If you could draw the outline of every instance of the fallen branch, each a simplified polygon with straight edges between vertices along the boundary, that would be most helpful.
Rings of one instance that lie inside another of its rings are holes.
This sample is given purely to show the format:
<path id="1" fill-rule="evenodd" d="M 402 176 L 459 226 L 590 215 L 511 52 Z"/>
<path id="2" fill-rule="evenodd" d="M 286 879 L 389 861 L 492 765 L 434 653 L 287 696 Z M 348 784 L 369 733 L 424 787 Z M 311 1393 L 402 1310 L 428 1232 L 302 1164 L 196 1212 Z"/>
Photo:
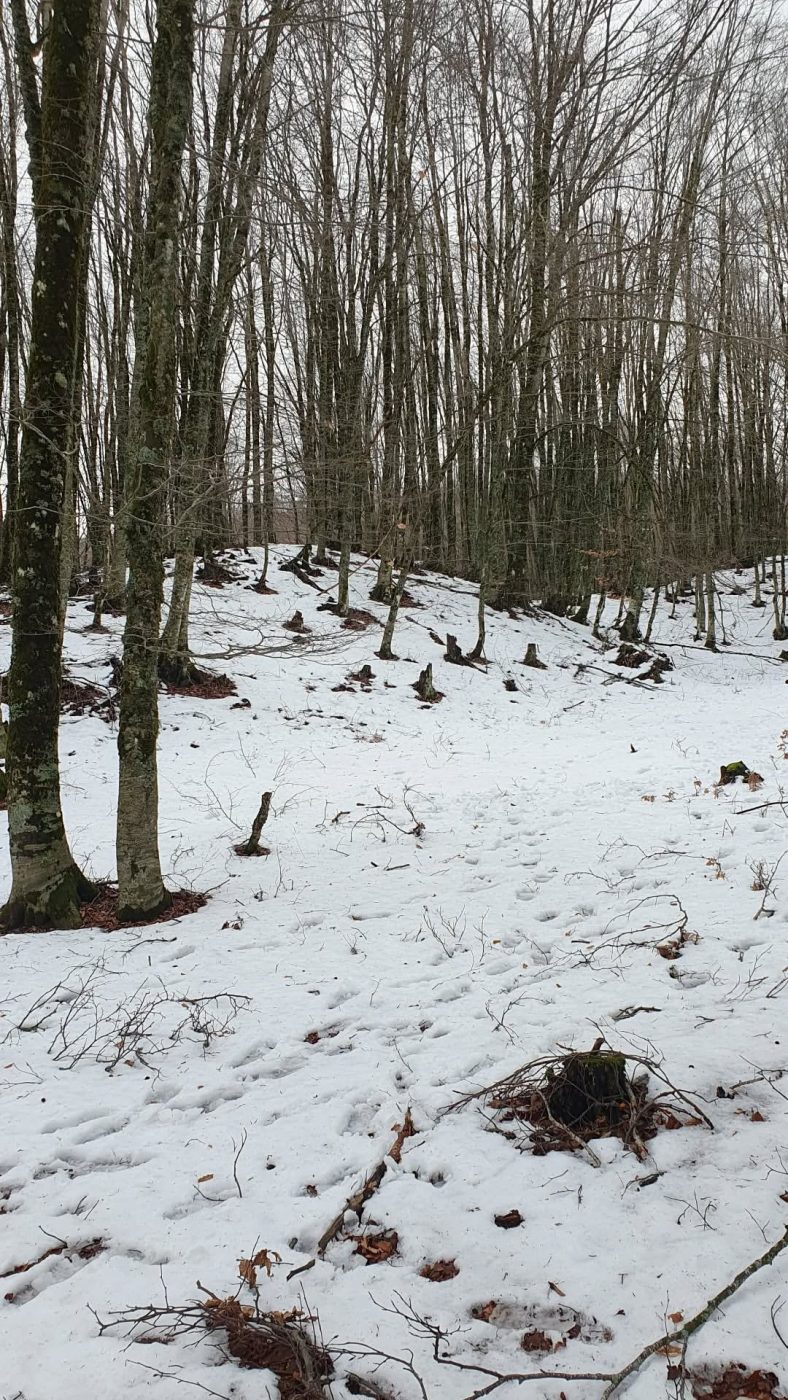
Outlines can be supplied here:
<path id="1" fill-rule="evenodd" d="M 446 1356 L 440 1349 L 449 1335 L 427 1317 L 418 1316 L 412 1306 L 400 1299 L 403 1306 L 387 1309 L 406 1320 L 414 1336 L 432 1337 L 432 1354 L 439 1365 L 450 1366 L 457 1371 L 471 1371 L 481 1376 L 491 1376 L 486 1385 L 480 1386 L 465 1396 L 465 1400 L 480 1400 L 507 1385 L 523 1385 L 530 1380 L 598 1380 L 606 1385 L 598 1400 L 608 1400 L 650 1359 L 676 1345 L 683 1349 L 679 1368 L 681 1380 L 686 1376 L 686 1362 L 684 1358 L 687 1342 L 710 1318 L 753 1274 L 770 1264 L 788 1247 L 788 1225 L 782 1237 L 765 1253 L 744 1268 L 694 1315 L 687 1322 L 653 1341 L 617 1372 L 587 1371 L 519 1371 L 503 1372 Z"/>
<path id="2" fill-rule="evenodd" d="M 640 1369 L 647 1359 L 671 1345 L 680 1344 L 684 1347 L 688 1339 L 704 1325 L 715 1311 L 732 1296 L 751 1277 L 762 1268 L 772 1263 L 782 1251 L 788 1247 L 788 1225 L 779 1241 L 762 1255 L 736 1274 L 733 1280 L 709 1300 L 695 1316 L 674 1331 L 666 1334 L 647 1346 L 624 1368 L 614 1376 L 599 1400 L 608 1400 L 620 1387 L 623 1382 Z"/>
<path id="3" fill-rule="evenodd" d="M 359 1189 L 350 1195 L 340 1211 L 320 1237 L 317 1247 L 317 1257 L 322 1257 L 329 1244 L 338 1236 L 342 1229 L 346 1212 L 353 1211 L 360 1218 L 364 1206 L 380 1185 L 387 1170 L 388 1159 L 399 1164 L 403 1145 L 407 1138 L 414 1136 L 415 1130 L 410 1109 L 407 1109 L 403 1122 L 398 1128 L 395 1139 L 388 1151 Z"/>

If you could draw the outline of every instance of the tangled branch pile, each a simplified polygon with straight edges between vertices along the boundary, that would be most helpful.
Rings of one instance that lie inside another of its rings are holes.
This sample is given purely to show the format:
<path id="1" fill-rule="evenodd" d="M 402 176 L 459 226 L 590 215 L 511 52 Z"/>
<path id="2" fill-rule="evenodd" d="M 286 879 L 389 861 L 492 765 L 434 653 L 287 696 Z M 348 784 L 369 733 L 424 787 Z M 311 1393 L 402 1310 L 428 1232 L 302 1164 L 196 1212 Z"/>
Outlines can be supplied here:
<path id="1" fill-rule="evenodd" d="M 700 1125 L 713 1126 L 703 1111 L 668 1080 L 660 1066 L 647 1059 L 604 1048 L 599 1040 L 590 1051 L 538 1058 L 506 1078 L 461 1101 L 480 1097 L 492 1112 L 492 1126 L 512 1141 L 519 1135 L 507 1124 L 527 1125 L 528 1143 L 535 1154 L 542 1155 L 552 1151 L 584 1149 L 596 1166 L 600 1161 L 588 1145 L 595 1138 L 616 1136 L 641 1159 L 648 1155 L 644 1144 L 661 1130 Z M 666 1088 L 654 1095 L 650 1091 L 649 1074 L 655 1075 Z M 628 1065 L 640 1066 L 640 1072 L 629 1073 Z"/>
<path id="2" fill-rule="evenodd" d="M 316 1340 L 311 1327 L 315 1320 L 295 1310 L 286 1313 L 264 1312 L 240 1302 L 237 1297 L 221 1298 L 209 1291 L 205 1300 L 180 1307 L 130 1309 L 98 1324 L 102 1333 L 118 1328 L 125 1329 L 133 1341 L 148 1343 L 168 1343 L 185 1335 L 205 1331 L 218 1337 L 222 1349 L 242 1367 L 270 1371 L 277 1377 L 281 1400 L 323 1400 L 325 1386 L 335 1368 L 329 1354 Z"/>

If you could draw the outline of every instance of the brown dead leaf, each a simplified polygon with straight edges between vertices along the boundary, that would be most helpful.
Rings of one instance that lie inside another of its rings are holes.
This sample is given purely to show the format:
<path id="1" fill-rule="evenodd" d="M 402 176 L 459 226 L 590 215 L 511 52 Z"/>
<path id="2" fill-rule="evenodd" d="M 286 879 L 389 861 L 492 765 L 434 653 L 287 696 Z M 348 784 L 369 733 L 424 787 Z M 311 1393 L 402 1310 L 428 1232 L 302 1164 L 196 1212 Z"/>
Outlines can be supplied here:
<path id="1" fill-rule="evenodd" d="M 475 1306 L 471 1311 L 474 1317 L 484 1322 L 489 1322 L 497 1306 L 496 1300 L 488 1300 L 486 1303 Z"/>
<path id="2" fill-rule="evenodd" d="M 559 1296 L 564 1297 L 566 1296 L 565 1292 L 556 1284 L 552 1281 L 548 1281 L 548 1288 Z"/>
<path id="3" fill-rule="evenodd" d="M 301 1318 L 303 1314 L 299 1308 L 293 1308 L 286 1311 L 272 1311 L 268 1316 L 273 1323 L 278 1326 L 284 1326 Z"/>
<path id="4" fill-rule="evenodd" d="M 677 1324 L 683 1321 L 683 1313 L 680 1311 L 669 1314 L 669 1319 L 672 1323 Z"/>
<path id="5" fill-rule="evenodd" d="M 450 1259 L 435 1261 L 422 1267 L 420 1271 L 420 1276 L 434 1282 L 447 1281 L 458 1275 L 460 1270 L 455 1261 Z"/>
<path id="6" fill-rule="evenodd" d="M 518 1209 L 513 1209 L 505 1213 L 495 1215 L 494 1220 L 497 1227 L 504 1229 L 511 1229 L 519 1227 L 523 1222 L 523 1218 Z"/>
<path id="7" fill-rule="evenodd" d="M 361 1255 L 368 1264 L 372 1264 L 386 1261 L 396 1254 L 398 1247 L 398 1233 L 392 1230 L 379 1232 L 375 1234 L 371 1233 L 355 1235 L 349 1237 L 356 1245 L 355 1253 Z"/>
<path id="8" fill-rule="evenodd" d="M 229 1297 L 222 1299 L 215 1297 L 210 1297 L 200 1304 L 205 1310 L 209 1311 L 228 1308 L 240 1313 L 243 1317 L 248 1319 L 254 1317 L 255 1313 L 254 1307 L 240 1304 L 235 1297 Z"/>
<path id="9" fill-rule="evenodd" d="M 214 1173 L 208 1173 L 203 1175 L 202 1175 L 197 1178 L 197 1183 L 201 1184 L 214 1179 Z"/>
<path id="10" fill-rule="evenodd" d="M 241 1258 L 238 1267 L 239 1276 L 252 1289 L 256 1288 L 257 1284 L 257 1272 L 253 1261 L 249 1259 Z"/>
<path id="11" fill-rule="evenodd" d="M 554 1343 L 546 1333 L 538 1329 L 534 1329 L 523 1334 L 520 1344 L 522 1350 L 529 1352 L 550 1352 L 561 1346 L 566 1345 L 562 1338 L 558 1343 Z"/>
<path id="12" fill-rule="evenodd" d="M 763 779 L 761 775 L 755 772 L 750 771 L 745 781 L 748 787 L 752 791 L 757 791 L 763 784 Z"/>
<path id="13" fill-rule="evenodd" d="M 743 1363 L 732 1363 L 722 1372 L 713 1377 L 695 1374 L 691 1376 L 692 1393 L 696 1400 L 778 1400 L 786 1393 L 781 1389 L 776 1373 L 759 1370 L 749 1370 Z"/>
<path id="14" fill-rule="evenodd" d="M 305 1035 L 304 1039 L 306 1043 L 313 1045 L 319 1042 L 320 1038 L 319 1032 L 313 1030 Z"/>
<path id="15" fill-rule="evenodd" d="M 262 1249 L 256 1252 L 252 1261 L 253 1265 L 259 1268 L 264 1268 L 267 1276 L 271 1277 L 273 1270 L 273 1266 L 282 1262 L 281 1257 L 277 1252 L 273 1250 Z"/>
<path id="16" fill-rule="evenodd" d="M 410 1108 L 406 1112 L 402 1125 L 396 1124 L 392 1125 L 392 1129 L 396 1134 L 395 1140 L 387 1155 L 396 1163 L 400 1163 L 402 1150 L 405 1140 L 415 1135 L 416 1131 L 413 1123 Z"/>

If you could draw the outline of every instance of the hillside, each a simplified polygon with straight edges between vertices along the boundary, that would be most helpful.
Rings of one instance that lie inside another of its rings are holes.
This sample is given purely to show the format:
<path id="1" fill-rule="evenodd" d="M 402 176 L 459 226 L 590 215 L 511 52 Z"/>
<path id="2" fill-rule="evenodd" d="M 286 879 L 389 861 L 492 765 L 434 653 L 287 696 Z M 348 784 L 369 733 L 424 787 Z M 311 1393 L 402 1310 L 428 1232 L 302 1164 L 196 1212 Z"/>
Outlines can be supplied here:
<path id="1" fill-rule="evenodd" d="M 161 842 L 168 886 L 209 896 L 195 913 L 150 927 L 4 937 L 0 942 L 3 1136 L 0 1145 L 0 1396 L 28 1400 L 182 1396 L 190 1390 L 240 1400 L 266 1395 L 266 1378 L 227 1360 L 218 1332 L 159 1339 L 167 1322 L 100 1329 L 131 1309 L 191 1306 L 202 1288 L 251 1306 L 278 1313 L 300 1308 L 332 1351 L 337 1398 L 350 1371 L 397 1400 L 488 1394 L 498 1372 L 565 1372 L 568 1379 L 530 1379 L 517 1393 L 539 1400 L 594 1400 L 643 1347 L 690 1318 L 782 1236 L 788 1216 L 788 1082 L 786 1067 L 788 828 L 783 796 L 787 670 L 771 637 L 771 612 L 752 609 L 743 574 L 720 585 L 728 645 L 714 655 L 693 644 L 691 602 L 659 612 L 653 638 L 675 665 L 654 685 L 583 628 L 555 617 L 487 613 L 486 668 L 444 662 L 447 632 L 469 651 L 477 635 L 474 586 L 428 574 L 411 580 L 388 664 L 375 657 L 386 608 L 367 602 L 374 567 L 355 561 L 351 602 L 379 620 L 355 631 L 328 610 L 330 571 L 307 583 L 278 567 L 293 551 L 273 550 L 268 597 L 252 591 L 258 557 L 224 556 L 235 581 L 194 587 L 193 641 L 200 663 L 233 679 L 238 693 L 223 699 L 161 695 Z M 471 1095 L 537 1060 L 591 1048 L 601 1036 L 664 1101 L 626 1142 L 614 1135 L 557 1149 L 550 1133 Z M 73 850 L 95 878 L 112 874 L 117 757 L 109 657 L 119 654 L 122 618 L 90 633 L 88 600 L 72 602 L 65 646 L 70 677 L 98 688 L 83 714 L 66 714 L 61 729 L 64 804 Z M 788 1395 L 788 1251 L 748 1280 L 687 1342 L 695 1395 L 735 1397 L 733 1364 L 762 1374 L 741 1395 Z M 676 1347 L 647 1361 L 617 1392 L 641 1400 L 677 1394 L 667 1374 Z M 266 790 L 274 793 L 260 860 L 235 854 Z M 319 1252 L 319 1240 L 396 1142 L 374 1191 Z M 742 759 L 764 782 L 716 787 L 721 765 Z M 423 706 L 411 687 L 428 661 L 443 700 Z M 431 1326 L 445 1332 L 444 1356 L 484 1370 L 461 1370 L 434 1359 Z M 547 669 L 520 664 L 533 641 Z M 299 609 L 307 631 L 284 626 Z"/>

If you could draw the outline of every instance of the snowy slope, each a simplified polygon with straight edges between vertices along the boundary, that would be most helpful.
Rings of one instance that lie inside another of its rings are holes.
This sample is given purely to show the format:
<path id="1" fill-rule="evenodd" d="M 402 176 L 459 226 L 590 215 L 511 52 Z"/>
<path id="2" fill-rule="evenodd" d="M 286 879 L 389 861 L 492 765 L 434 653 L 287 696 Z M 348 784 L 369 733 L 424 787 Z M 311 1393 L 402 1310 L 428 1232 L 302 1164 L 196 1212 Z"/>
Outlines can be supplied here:
<path id="1" fill-rule="evenodd" d="M 238 683 L 235 701 L 161 697 L 162 848 L 169 885 L 211 892 L 207 906 L 186 920 L 140 929 L 13 936 L 0 940 L 0 1398 L 182 1397 L 185 1382 L 226 1398 L 275 1395 L 274 1381 L 227 1361 L 214 1338 L 142 1343 L 98 1328 L 115 1311 L 198 1298 L 197 1281 L 223 1297 L 239 1287 L 238 1261 L 264 1246 L 283 1260 L 259 1280 L 262 1307 L 308 1309 L 329 1344 L 412 1358 L 430 1397 L 464 1398 L 486 1384 L 483 1375 L 439 1366 L 402 1314 L 410 1309 L 447 1329 L 451 1357 L 495 1370 L 616 1371 L 665 1330 L 671 1313 L 688 1317 L 782 1235 L 788 1218 L 788 938 L 788 855 L 765 899 L 752 870 L 788 852 L 788 822 L 781 806 L 742 811 L 782 795 L 787 668 L 778 664 L 770 617 L 723 587 L 730 648 L 715 656 L 693 646 L 689 602 L 655 628 L 676 664 L 660 687 L 625 684 L 588 630 L 557 619 L 488 615 L 487 672 L 447 665 L 431 631 L 473 645 L 476 605 L 473 586 L 426 575 L 409 585 L 421 607 L 401 610 L 393 663 L 378 662 L 379 628 L 353 633 L 319 607 L 326 597 L 275 566 L 268 598 L 248 590 L 257 562 L 232 561 L 243 579 L 220 590 L 195 585 L 195 651 Z M 643 1163 L 614 1138 L 595 1142 L 600 1168 L 579 1152 L 533 1156 L 490 1130 L 477 1102 L 443 1113 L 458 1097 L 561 1047 L 588 1048 L 600 1033 L 614 1046 L 660 1060 L 674 1084 L 697 1096 L 715 1125 L 660 1132 Z M 115 727 L 87 714 L 62 722 L 64 805 L 75 854 L 94 876 L 113 873 Z M 788 1353 L 772 1325 L 771 1306 L 788 1295 L 788 1251 L 744 1286 L 688 1344 L 692 1365 L 738 1363 L 775 1372 L 788 1396 Z M 389 1261 L 367 1264 L 342 1237 L 304 1274 L 322 1233 L 390 1146 L 409 1107 L 416 1129 L 350 1232 L 396 1229 L 400 1246 Z M 105 683 L 121 634 L 92 635 L 84 600 L 71 606 L 66 647 L 73 675 Z M 375 1377 L 399 1397 L 418 1396 L 415 1378 L 395 1363 L 337 1357 L 336 1396 L 347 1368 Z M 235 856 L 265 788 L 275 791 L 264 861 Z M 517 1392 L 538 1399 L 599 1400 L 603 1383 L 535 1380 Z M 658 1355 L 620 1393 L 641 1400 L 677 1394 Z M 158 1000 L 136 1048 L 111 1068 L 114 1029 Z M 713 786 L 721 764 L 741 758 L 766 779 L 759 793 Z M 183 998 L 211 997 L 215 1036 L 184 1026 Z M 410 686 L 428 660 L 445 700 L 423 708 Z M 524 1355 L 519 1340 L 531 1328 L 565 1342 L 554 1354 Z M 357 560 L 352 602 L 385 616 L 367 597 L 374 570 Z M 654 949 L 679 926 L 699 935 L 671 962 Z M 419 1271 L 434 1260 L 455 1260 L 456 1276 L 433 1283 Z M 370 690 L 336 688 L 365 662 L 376 674 Z M 312 632 L 301 642 L 282 626 L 297 606 Z M 519 665 L 529 640 L 549 665 L 542 673 Z M 501 1230 L 493 1217 L 517 1209 L 524 1224 Z"/>

